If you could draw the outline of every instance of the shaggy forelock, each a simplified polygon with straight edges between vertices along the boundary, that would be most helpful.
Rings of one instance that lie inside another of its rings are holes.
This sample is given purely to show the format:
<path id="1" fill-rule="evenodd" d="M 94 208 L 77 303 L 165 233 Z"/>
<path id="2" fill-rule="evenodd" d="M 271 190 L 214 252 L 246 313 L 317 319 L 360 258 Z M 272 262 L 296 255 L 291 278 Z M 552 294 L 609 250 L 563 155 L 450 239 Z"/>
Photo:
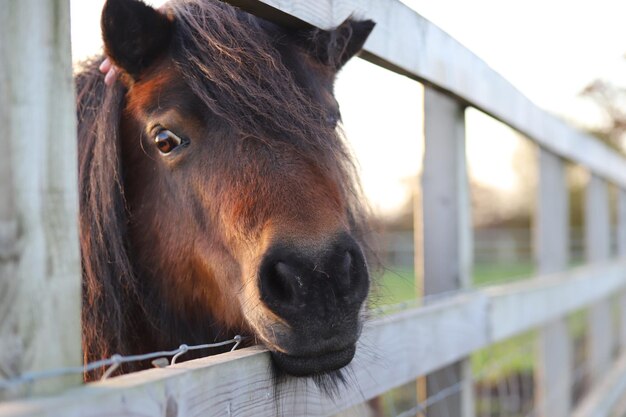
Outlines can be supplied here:
<path id="1" fill-rule="evenodd" d="M 259 19 L 219 2 L 203 0 L 174 0 L 170 5 L 175 16 L 176 26 L 172 51 L 175 64 L 194 92 L 209 110 L 224 119 L 241 135 L 290 142 L 301 146 L 305 144 L 329 151 L 335 149 L 335 143 L 329 143 L 329 137 L 336 134 L 325 122 L 327 114 L 325 109 L 310 98 L 296 82 L 292 73 L 285 65 L 270 33 L 259 24 Z"/>
<path id="2" fill-rule="evenodd" d="M 307 93 L 296 81 L 292 70 L 286 66 L 275 42 L 288 42 L 277 27 L 273 36 L 268 29 L 272 24 L 262 25 L 260 19 L 218 1 L 206 0 L 172 0 L 168 5 L 176 23 L 172 48 L 172 55 L 176 66 L 193 92 L 208 110 L 227 122 L 240 137 L 256 138 L 268 146 L 287 143 L 296 152 L 336 178 L 350 210 L 349 215 L 358 238 L 360 228 L 365 217 L 363 213 L 364 204 L 353 161 L 340 130 L 327 124 L 328 110 Z"/>

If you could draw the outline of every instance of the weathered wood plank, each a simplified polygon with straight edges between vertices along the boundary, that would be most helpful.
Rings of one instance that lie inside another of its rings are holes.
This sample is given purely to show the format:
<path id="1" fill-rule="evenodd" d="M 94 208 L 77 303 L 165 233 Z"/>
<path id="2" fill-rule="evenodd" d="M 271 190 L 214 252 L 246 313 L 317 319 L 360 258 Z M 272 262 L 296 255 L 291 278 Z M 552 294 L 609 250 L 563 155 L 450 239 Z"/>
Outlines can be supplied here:
<path id="1" fill-rule="evenodd" d="M 376 322 L 366 332 L 354 373 L 359 386 L 346 393 L 339 407 L 321 396 L 311 384 L 284 388 L 277 406 L 274 400 L 267 354 L 252 349 L 166 369 L 145 372 L 86 387 L 55 399 L 1 404 L 0 413 L 54 415 L 152 415 L 247 415 L 275 415 L 278 407 L 314 415 L 326 415 L 459 359 L 475 349 L 558 317 L 624 287 L 625 266 L 616 264 L 603 269 L 592 268 L 535 282 L 477 293 Z M 12 180 L 0 190 L 16 196 L 0 206 L 0 297 L 10 295 L 14 303 L 0 303 L 0 335 L 5 343 L 8 319 L 27 293 L 35 310 L 23 309 L 16 326 L 32 329 L 35 316 L 42 317 L 46 329 L 61 317 L 79 316 L 75 305 L 65 300 L 79 300 L 77 280 L 68 279 L 78 276 L 76 234 L 75 171 L 75 156 L 71 102 L 71 79 L 58 68 L 69 69 L 69 55 L 55 56 L 56 48 L 46 43 L 48 55 L 43 58 L 31 42 L 67 43 L 67 20 L 51 26 L 46 18 L 52 15 L 67 19 L 67 1 L 10 0 L 0 12 L 0 57 L 3 121 L 10 126 L 6 138 L 26 137 L 38 140 L 38 149 L 23 141 L 0 142 L 3 147 L 10 149 Z M 376 19 L 379 26 L 366 47 L 369 59 L 425 82 L 475 106 L 519 130 L 553 152 L 588 166 L 598 175 L 626 186 L 625 161 L 597 142 L 540 111 L 485 64 L 451 38 L 395 0 L 299 2 L 265 0 L 319 26 L 332 26 L 353 12 Z M 52 356 L 75 357 L 77 324 L 61 320 L 63 327 L 57 331 L 38 331 L 29 346 L 47 348 L 23 356 L 18 372 L 29 362 L 32 369 L 66 364 L 61 360 L 47 361 Z M 22 91 L 7 89 L 5 85 L 18 85 L 16 79 L 31 81 Z M 52 116 L 42 116 L 34 97 L 45 102 Z M 9 281 L 3 277 L 15 274 L 41 279 Z M 23 51 L 30 60 L 14 59 L 12 49 Z M 4 110 L 16 100 L 19 104 L 8 118 Z M 56 305 L 69 311 L 58 313 L 48 308 Z M 40 36 L 24 36 L 25 30 Z M 44 126 L 32 122 L 42 118 Z M 71 354 L 55 352 L 67 348 Z M 71 140 L 62 140 L 71 131 Z M 23 201 L 33 202 L 24 208 Z"/>
<path id="2" fill-rule="evenodd" d="M 0 118 L 3 130 L 0 140 L 3 157 L 0 182 L 0 318 L 0 378 L 25 372 L 81 363 L 80 342 L 80 267 L 77 224 L 78 215 L 77 184 L 76 128 L 70 48 L 69 0 L 8 0 L 0 8 Z M 56 390 L 67 384 L 77 383 L 81 377 L 74 377 L 53 386 L 36 385 L 34 392 Z"/>
<path id="3" fill-rule="evenodd" d="M 503 340 L 528 330 L 538 327 L 604 299 L 622 288 L 626 282 L 626 277 L 622 276 L 626 262 L 620 261 L 604 265 L 580 267 L 569 271 L 525 281 L 487 288 L 483 290 L 490 297 L 490 312 L 489 316 L 491 331 L 491 337 L 494 341 Z"/>
<path id="4" fill-rule="evenodd" d="M 472 248 L 470 207 L 465 146 L 465 108 L 452 98 L 430 88 L 424 88 L 424 135 L 425 139 L 422 181 L 422 217 L 421 221 L 423 233 L 422 243 L 423 281 L 424 295 L 429 296 L 469 288 L 471 284 Z M 439 370 L 426 378 L 426 392 L 429 397 L 461 381 L 465 381 L 465 387 L 459 392 L 430 406 L 426 412 L 429 417 L 442 417 L 451 415 L 468 417 L 474 415 L 472 378 L 469 372 L 471 368 L 462 361 Z"/>
<path id="5" fill-rule="evenodd" d="M 418 310 L 408 311 L 375 321 L 365 329 L 354 364 L 347 374 L 347 389 L 341 391 L 336 402 L 322 394 L 311 381 L 297 383 L 292 381 L 282 385 L 275 391 L 267 353 L 257 347 L 177 365 L 166 369 L 152 370 L 120 377 L 72 391 L 57 399 L 6 404 L 0 404 L 0 416 L 30 415 L 51 416 L 101 416 L 105 409 L 107 415 L 124 416 L 136 415 L 149 416 L 163 416 L 166 409 L 176 408 L 179 416 L 252 416 L 294 415 L 321 416 L 331 415 L 436 369 L 457 359 L 460 349 L 466 354 L 487 343 L 487 299 L 479 295 L 465 295 Z M 448 341 L 440 344 L 443 337 Z"/>
<path id="6" fill-rule="evenodd" d="M 534 224 L 535 252 L 538 274 L 543 275 L 563 271 L 569 266 L 569 247 L 568 243 L 569 237 L 569 213 L 568 192 L 564 160 L 551 152 L 539 148 L 539 177 L 536 216 Z"/>
<path id="7" fill-rule="evenodd" d="M 617 255 L 619 259 L 626 259 L 626 190 L 621 188 L 618 190 L 617 211 L 618 209 L 617 218 Z M 619 333 L 618 337 L 619 349 L 622 353 L 626 352 L 626 291 L 617 295 L 619 318 Z"/>
<path id="8" fill-rule="evenodd" d="M 601 176 L 626 188 L 626 160 L 592 137 L 571 127 L 559 119 L 541 110 L 501 76 L 475 55 L 440 29 L 397 0 L 343 0 L 312 2 L 284 0 L 226 0 L 236 3 L 244 9 L 253 10 L 261 3 L 267 5 L 263 16 L 270 19 L 284 19 L 286 14 L 294 15 L 301 20 L 321 28 L 329 28 L 337 25 L 351 14 L 357 17 L 374 19 L 377 25 L 366 45 L 363 57 L 379 65 L 426 83 L 450 94 L 479 109 L 521 132 L 555 154 L 582 164 Z"/>
<path id="9" fill-rule="evenodd" d="M 539 180 L 536 216 L 534 225 L 535 239 L 535 256 L 539 275 L 562 271 L 568 267 L 569 255 L 569 222 L 568 192 L 564 161 L 559 157 L 543 149 L 539 149 Z M 536 394 L 535 399 L 539 415 L 546 417 L 567 417 L 570 411 L 571 403 L 572 357 L 567 321 L 560 319 L 547 324 L 540 330 L 537 352 L 538 356 L 535 364 L 536 374 Z"/>
<path id="10" fill-rule="evenodd" d="M 257 348 L 253 348 L 185 363 L 164 369 L 157 369 L 124 376 L 70 391 L 56 398 L 0 403 L 0 416 L 99 416 L 103 415 L 161 417 L 169 414 L 189 417 L 212 415 L 246 416 L 253 410 L 255 416 L 295 415 L 322 416 L 331 415 L 461 359 L 476 350 L 556 319 L 626 288 L 626 262 L 615 262 L 604 266 L 587 267 L 526 281 L 473 292 L 440 301 L 424 308 L 406 311 L 371 322 L 364 331 L 355 363 L 348 372 L 348 388 L 340 391 L 336 401 L 320 394 L 313 383 L 286 383 L 275 393 L 268 354 Z"/>
<path id="11" fill-rule="evenodd" d="M 610 257 L 610 218 L 608 188 L 607 182 L 595 175 L 591 175 L 587 188 L 585 199 L 585 245 L 587 261 L 592 264 L 606 262 Z M 610 368 L 612 360 L 612 352 L 614 344 L 613 319 L 610 300 L 605 299 L 590 307 L 588 314 L 588 337 L 587 341 L 589 358 L 589 373 L 592 383 L 599 381 Z"/>
<path id="12" fill-rule="evenodd" d="M 20 348 L 13 338 L 3 337 L 4 333 L 2 330 L 3 324 L 12 311 L 9 301 L 15 299 L 17 288 L 8 278 L 15 276 L 17 263 L 18 226 L 16 220 L 16 209 L 14 199 L 2 197 L 0 201 L 0 353 L 0 378 L 16 374 L 15 364 L 19 363 Z M 4 149 L 3 154 L 3 162 L 0 166 L 0 196 L 14 196 L 13 186 L 15 181 L 12 168 L 13 164 L 13 153 L 11 143 L 11 135 L 0 135 L 0 148 Z M 10 77 L 8 69 L 2 63 L 11 52 L 5 42 L 0 42 L 0 126 L 11 126 L 8 110 L 10 105 L 10 95 L 5 93 Z M 6 18 L 4 14 L 0 12 L 0 25 L 4 26 Z"/>

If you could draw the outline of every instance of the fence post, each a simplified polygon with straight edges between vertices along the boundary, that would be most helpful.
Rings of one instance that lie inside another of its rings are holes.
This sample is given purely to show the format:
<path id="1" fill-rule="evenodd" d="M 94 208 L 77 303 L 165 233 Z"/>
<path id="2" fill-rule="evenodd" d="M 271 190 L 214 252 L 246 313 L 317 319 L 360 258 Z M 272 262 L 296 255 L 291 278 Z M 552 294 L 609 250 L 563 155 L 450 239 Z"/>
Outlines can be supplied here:
<path id="1" fill-rule="evenodd" d="M 539 152 L 539 177 L 536 219 L 534 224 L 535 248 L 535 256 L 539 275 L 548 274 L 567 269 L 569 260 L 569 221 L 568 192 L 564 161 L 558 156 L 540 147 Z M 572 368 L 572 356 L 568 328 L 566 320 L 561 319 L 544 326 L 539 335 L 536 368 L 537 406 L 542 417 L 566 417 L 570 414 L 571 400 Z"/>
<path id="2" fill-rule="evenodd" d="M 468 288 L 471 284 L 472 251 L 470 206 L 465 149 L 465 129 L 464 106 L 452 98 L 429 87 L 425 87 L 424 96 L 424 117 L 425 147 L 422 180 L 422 212 L 421 227 L 423 231 L 422 241 L 423 285 L 425 296 Z M 442 390 L 461 382 L 463 386 L 460 392 L 430 406 L 427 411 L 428 417 L 451 416 L 468 417 L 474 415 L 473 396 L 473 387 L 469 360 L 463 360 L 429 375 L 426 380 L 428 397 L 436 394 Z"/>
<path id="3" fill-rule="evenodd" d="M 585 238 L 587 262 L 592 263 L 606 262 L 610 256 L 610 220 L 608 187 L 606 181 L 594 174 L 591 175 L 586 194 L 585 227 Z M 610 367 L 612 362 L 613 336 L 613 319 L 610 302 L 607 298 L 590 307 L 588 317 L 589 328 L 588 333 L 589 371 L 590 381 L 592 385 L 598 382 Z"/>
<path id="4" fill-rule="evenodd" d="M 0 216 L 0 379 L 14 377 L 22 373 L 81 363 L 80 342 L 80 261 L 78 245 L 78 218 L 76 128 L 70 46 L 70 0 L 7 0 L 0 9 L 0 119 L 2 130 L 0 137 L 0 151 L 2 158 L 0 165 Z M 77 376 L 29 386 L 28 391 L 34 393 L 50 392 L 81 380 Z M 22 393 L 17 391 L 0 393 L 0 398 L 14 397 Z"/>
<path id="5" fill-rule="evenodd" d="M 626 190 L 621 188 L 618 190 L 617 203 L 617 255 L 622 261 L 626 261 Z M 618 296 L 619 326 L 619 342 L 618 344 L 620 353 L 626 353 L 626 290 L 623 290 Z"/>

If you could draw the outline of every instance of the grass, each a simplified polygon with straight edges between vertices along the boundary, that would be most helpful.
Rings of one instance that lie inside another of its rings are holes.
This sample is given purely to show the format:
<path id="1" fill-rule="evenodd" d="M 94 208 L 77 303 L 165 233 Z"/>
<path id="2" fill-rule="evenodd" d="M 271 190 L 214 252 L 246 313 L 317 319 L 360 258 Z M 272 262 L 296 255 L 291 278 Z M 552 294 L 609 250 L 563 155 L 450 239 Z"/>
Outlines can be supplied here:
<path id="1" fill-rule="evenodd" d="M 380 306 L 396 304 L 416 299 L 415 278 L 414 272 L 412 268 L 405 268 L 400 267 L 387 269 L 381 277 L 375 280 L 375 283 L 372 289 L 372 303 L 375 307 Z"/>
<path id="2" fill-rule="evenodd" d="M 472 371 L 476 379 L 486 384 L 495 384 L 507 376 L 532 372 L 534 367 L 534 343 L 536 339 L 537 333 L 534 331 L 528 333 L 519 335 L 475 352 L 471 357 Z"/>
<path id="3" fill-rule="evenodd" d="M 477 264 L 474 266 L 473 277 L 473 284 L 476 286 L 482 286 L 494 284 L 499 284 L 527 278 L 533 275 L 534 271 L 534 267 L 532 263 L 526 262 L 516 262 L 518 263 L 500 264 Z"/>
<path id="4" fill-rule="evenodd" d="M 395 304 L 416 299 L 415 276 L 413 268 L 401 267 L 393 267 L 386 269 L 382 276 L 377 280 L 373 290 L 373 306 L 381 306 Z M 473 285 L 478 286 L 501 283 L 526 278 L 533 274 L 533 267 L 531 263 L 514 263 L 512 264 L 479 264 L 475 265 L 473 273 Z"/>

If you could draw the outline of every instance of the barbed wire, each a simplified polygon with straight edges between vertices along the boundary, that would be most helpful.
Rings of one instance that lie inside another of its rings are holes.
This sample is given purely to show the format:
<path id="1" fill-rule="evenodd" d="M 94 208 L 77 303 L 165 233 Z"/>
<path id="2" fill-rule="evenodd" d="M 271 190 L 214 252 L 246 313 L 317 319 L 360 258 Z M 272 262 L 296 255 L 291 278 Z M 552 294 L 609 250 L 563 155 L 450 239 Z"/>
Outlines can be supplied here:
<path id="1" fill-rule="evenodd" d="M 166 351 L 160 351 L 143 354 L 122 356 L 118 354 L 113 355 L 109 358 L 88 363 L 82 366 L 60 368 L 36 372 L 27 372 L 17 377 L 4 380 L 0 380 L 0 390 L 7 390 L 16 388 L 23 385 L 31 384 L 36 381 L 61 377 L 69 375 L 86 373 L 104 367 L 108 367 L 100 380 L 105 380 L 111 376 L 122 364 L 149 360 L 153 360 L 152 364 L 156 367 L 160 368 L 169 365 L 174 365 L 180 357 L 190 351 L 200 350 L 225 346 L 234 344 L 230 352 L 232 352 L 247 338 L 242 336 L 238 335 L 229 340 L 215 343 L 193 345 L 181 344 L 177 349 Z M 166 357 L 172 357 L 171 361 L 167 361 Z"/>

